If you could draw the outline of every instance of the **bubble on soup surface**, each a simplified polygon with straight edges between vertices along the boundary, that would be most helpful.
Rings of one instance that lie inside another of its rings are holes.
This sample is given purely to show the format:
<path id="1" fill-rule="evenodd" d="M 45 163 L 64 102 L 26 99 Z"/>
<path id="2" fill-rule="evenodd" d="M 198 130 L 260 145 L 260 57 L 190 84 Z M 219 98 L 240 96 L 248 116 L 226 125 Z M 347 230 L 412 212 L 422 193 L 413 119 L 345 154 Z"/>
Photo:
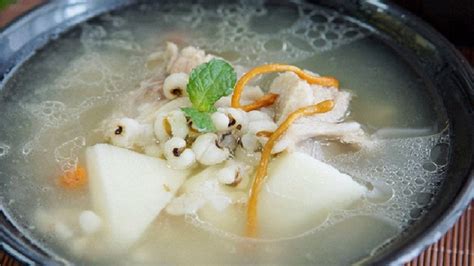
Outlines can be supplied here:
<path id="1" fill-rule="evenodd" d="M 28 156 L 32 151 L 34 146 L 34 141 L 28 141 L 28 142 L 24 144 L 21 151 L 24 156 Z"/>
<path id="2" fill-rule="evenodd" d="M 381 203 L 385 202 L 389 200 L 393 197 L 393 189 L 389 186 L 381 182 L 377 182 L 372 184 L 372 187 L 367 194 L 367 200 L 374 203 Z"/>
<path id="3" fill-rule="evenodd" d="M 368 206 L 355 210 L 362 214 L 372 213 L 377 216 L 385 216 L 394 220 L 403 225 L 414 219 L 409 214 L 409 210 L 414 208 L 413 204 L 420 207 L 425 206 L 431 203 L 431 199 L 436 192 L 443 179 L 445 171 L 428 171 L 423 167 L 421 162 L 430 161 L 432 148 L 442 141 L 445 133 L 441 133 L 437 135 L 422 137 L 413 137 L 401 139 L 381 140 L 373 149 L 363 149 L 351 155 L 343 154 L 328 159 L 327 161 L 342 171 L 356 177 L 374 184 L 382 184 L 384 188 L 392 189 L 393 193 L 392 197 L 388 200 L 377 202 L 377 198 L 373 199 L 370 191 L 367 195 Z M 426 184 L 430 181 L 431 185 Z M 428 190 L 430 193 L 423 192 Z"/>
<path id="4" fill-rule="evenodd" d="M 285 46 L 285 42 L 281 41 L 283 40 L 275 39 L 269 39 L 264 45 L 265 49 L 269 51 L 279 51 L 284 50 Z"/>
<path id="5" fill-rule="evenodd" d="M 430 157 L 433 162 L 437 165 L 438 165 L 442 166 L 447 164 L 448 153 L 449 149 L 449 145 L 445 143 L 439 143 L 431 149 Z"/>
<path id="6" fill-rule="evenodd" d="M 53 127 L 57 127 L 66 122 L 70 118 L 68 117 L 69 113 L 66 110 L 66 106 L 63 102 L 57 101 L 45 101 L 38 104 L 21 104 L 23 108 L 29 111 L 31 115 L 41 121 L 44 126 Z"/>
<path id="7" fill-rule="evenodd" d="M 415 183 L 418 185 L 422 185 L 426 183 L 426 180 L 423 178 L 419 177 L 415 179 Z"/>
<path id="8" fill-rule="evenodd" d="M 296 6 L 292 5 L 285 6 L 278 9 L 269 9 L 263 4 L 257 2 L 250 5 L 231 5 L 223 4 L 219 6 L 217 14 L 222 23 L 213 33 L 215 41 L 209 42 L 207 37 L 197 35 L 192 38 L 191 43 L 205 49 L 220 53 L 231 47 L 242 55 L 255 54 L 255 58 L 243 56 L 232 62 L 237 63 L 256 65 L 255 64 L 274 61 L 277 55 L 279 61 L 299 61 L 321 52 L 333 49 L 352 42 L 364 37 L 368 34 L 363 28 L 347 21 L 335 12 L 321 9 L 306 3 L 302 3 Z M 217 16 L 211 10 L 203 9 L 201 13 L 197 15 L 200 19 L 190 27 L 197 27 L 204 28 L 208 27 L 206 18 Z M 336 18 L 339 22 L 337 29 L 330 27 Z M 287 53 L 279 54 L 274 53 L 283 50 Z M 318 39 L 327 35 L 329 33 L 330 38 Z M 284 39 L 290 42 L 280 42 Z M 346 36 L 346 32 L 353 32 Z M 310 27 L 313 31 L 307 31 Z M 333 34 L 337 31 L 341 34 Z"/>
<path id="9" fill-rule="evenodd" d="M 321 14 L 315 14 L 310 16 L 311 20 L 316 23 L 324 23 L 328 21 L 328 18 L 325 16 Z"/>
<path id="10" fill-rule="evenodd" d="M 62 171 L 67 171 L 76 168 L 78 163 L 79 150 L 86 145 L 86 140 L 82 135 L 71 140 L 65 142 L 58 146 L 54 151 L 54 156 L 55 160 L 59 163 Z"/>
<path id="11" fill-rule="evenodd" d="M 437 169 L 437 165 L 432 162 L 427 161 L 429 162 L 424 162 L 422 166 L 424 170 L 425 170 L 429 172 L 435 172 Z"/>
<path id="12" fill-rule="evenodd" d="M 4 143 L 0 143 L 0 158 L 5 156 L 9 153 L 10 147 L 10 146 Z"/>
<path id="13" fill-rule="evenodd" d="M 421 215 L 423 210 L 419 208 L 415 208 L 411 210 L 410 213 L 410 218 L 415 219 L 421 218 L 420 217 Z"/>
<path id="14" fill-rule="evenodd" d="M 424 192 L 423 193 L 419 193 L 414 196 L 414 198 L 416 202 L 419 206 L 424 206 L 428 204 L 433 198 L 433 194 Z"/>

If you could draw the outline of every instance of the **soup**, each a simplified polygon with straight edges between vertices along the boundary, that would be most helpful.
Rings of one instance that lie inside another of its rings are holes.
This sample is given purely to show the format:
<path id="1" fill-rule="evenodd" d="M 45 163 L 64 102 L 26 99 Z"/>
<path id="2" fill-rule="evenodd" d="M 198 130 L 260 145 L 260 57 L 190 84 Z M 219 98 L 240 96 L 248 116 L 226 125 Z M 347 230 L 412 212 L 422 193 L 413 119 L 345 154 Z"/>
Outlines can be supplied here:
<path id="1" fill-rule="evenodd" d="M 251 3 L 214 5 L 161 3 L 137 5 L 87 22 L 51 43 L 21 67 L 3 88 L 1 110 L 4 126 L 0 131 L 0 164 L 2 184 L 2 203 L 24 232 L 57 257 L 80 264 L 222 264 L 226 263 L 289 264 L 349 264 L 371 256 L 422 216 L 441 183 L 446 169 L 449 144 L 443 111 L 432 99 L 423 81 L 393 49 L 383 43 L 370 28 L 330 10 L 303 3 L 284 7 Z M 205 107 L 188 92 L 192 80 L 199 76 L 196 69 L 227 69 L 222 88 L 227 89 L 256 67 L 275 63 L 291 64 L 302 72 L 281 71 L 277 74 L 259 75 L 244 86 L 239 104 L 246 105 L 272 94 L 278 95 L 255 110 L 244 111 L 230 103 L 237 91 L 221 93 L 219 100 Z M 326 121 L 300 119 L 300 130 L 292 124 L 277 140 L 259 194 L 252 188 L 259 165 L 265 145 L 291 114 L 308 105 L 316 105 L 328 100 L 335 102 L 327 111 Z M 182 107 L 205 110 L 212 124 L 199 122 L 199 118 L 184 111 Z M 191 64 L 177 64 L 180 58 L 200 58 Z M 155 179 L 148 186 L 146 170 L 150 169 Z M 249 211 L 253 194 L 258 200 L 257 208 Z M 309 89 L 311 101 L 299 93 Z M 340 109 L 342 113 L 336 119 L 328 116 Z M 251 212 L 256 214 L 255 221 L 248 221 Z M 310 79 L 323 83 L 310 84 Z M 332 96 L 319 99 L 325 93 Z"/>

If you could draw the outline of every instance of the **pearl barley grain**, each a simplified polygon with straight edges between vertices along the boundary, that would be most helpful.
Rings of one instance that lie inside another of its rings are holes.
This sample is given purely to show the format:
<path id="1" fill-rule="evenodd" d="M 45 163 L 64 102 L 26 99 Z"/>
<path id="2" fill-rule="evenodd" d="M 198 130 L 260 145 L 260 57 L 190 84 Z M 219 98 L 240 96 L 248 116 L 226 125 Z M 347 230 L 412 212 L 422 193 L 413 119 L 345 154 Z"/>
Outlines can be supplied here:
<path id="1" fill-rule="evenodd" d="M 88 210 L 82 211 L 79 217 L 79 224 L 82 230 L 85 234 L 92 234 L 98 231 L 100 228 L 102 224 L 102 219 L 96 214 L 92 211 Z"/>

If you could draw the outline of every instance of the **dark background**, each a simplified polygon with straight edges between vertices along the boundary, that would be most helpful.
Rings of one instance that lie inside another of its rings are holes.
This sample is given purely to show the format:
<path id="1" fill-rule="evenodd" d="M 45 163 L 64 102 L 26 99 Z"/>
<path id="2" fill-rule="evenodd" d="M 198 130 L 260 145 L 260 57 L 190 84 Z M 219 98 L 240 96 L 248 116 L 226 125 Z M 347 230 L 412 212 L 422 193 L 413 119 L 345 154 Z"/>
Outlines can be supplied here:
<path id="1" fill-rule="evenodd" d="M 474 0 L 456 0 L 452 1 L 444 0 L 392 0 L 397 4 L 414 13 L 430 24 L 441 33 L 449 40 L 457 46 L 465 48 L 474 48 Z"/>
<path id="2" fill-rule="evenodd" d="M 446 37 L 450 42 L 454 44 L 459 51 L 463 54 L 473 67 L 474 65 L 474 0 L 393 0 L 391 1 L 415 14 L 427 22 Z"/>

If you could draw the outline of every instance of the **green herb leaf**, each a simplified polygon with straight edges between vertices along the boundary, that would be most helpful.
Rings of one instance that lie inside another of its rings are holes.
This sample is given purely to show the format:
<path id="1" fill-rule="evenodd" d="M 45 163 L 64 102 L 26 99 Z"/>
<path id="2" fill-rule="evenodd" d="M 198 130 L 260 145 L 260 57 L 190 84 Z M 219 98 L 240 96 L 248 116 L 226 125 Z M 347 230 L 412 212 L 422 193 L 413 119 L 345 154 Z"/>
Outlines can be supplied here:
<path id="1" fill-rule="evenodd" d="M 192 121 L 195 128 L 200 132 L 212 132 L 216 131 L 209 112 L 201 112 L 196 109 L 192 107 L 188 107 L 186 108 L 181 108 L 181 109 L 185 114 L 186 116 L 191 118 Z"/>
<path id="2" fill-rule="evenodd" d="M 214 103 L 224 96 L 230 95 L 232 93 L 236 80 L 236 74 L 232 66 L 224 60 L 218 59 L 213 59 L 207 63 L 202 64 L 192 70 L 187 87 L 187 92 L 194 108 L 201 112 L 211 112 L 215 110 Z"/>

